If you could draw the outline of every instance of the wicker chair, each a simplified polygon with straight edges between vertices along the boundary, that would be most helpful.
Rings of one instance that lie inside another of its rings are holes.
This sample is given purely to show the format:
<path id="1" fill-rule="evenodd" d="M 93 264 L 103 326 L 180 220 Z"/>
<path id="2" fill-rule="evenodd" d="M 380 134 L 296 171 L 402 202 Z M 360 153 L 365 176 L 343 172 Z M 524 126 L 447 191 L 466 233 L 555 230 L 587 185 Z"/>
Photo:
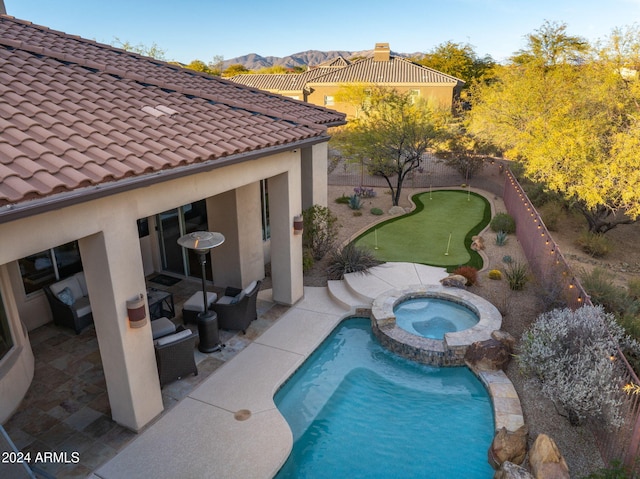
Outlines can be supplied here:
<path id="1" fill-rule="evenodd" d="M 198 375 L 194 354 L 196 339 L 198 335 L 180 325 L 174 334 L 162 337 L 154 342 L 156 359 L 161 388 L 167 384 L 190 374 Z"/>
<path id="2" fill-rule="evenodd" d="M 227 288 L 225 295 L 212 305 L 210 309 L 216 312 L 218 316 L 218 324 L 220 329 L 229 330 L 241 330 L 244 334 L 252 321 L 257 319 L 257 312 L 256 307 L 258 290 L 260 290 L 261 281 L 255 281 L 243 290 L 239 290 L 232 288 Z"/>

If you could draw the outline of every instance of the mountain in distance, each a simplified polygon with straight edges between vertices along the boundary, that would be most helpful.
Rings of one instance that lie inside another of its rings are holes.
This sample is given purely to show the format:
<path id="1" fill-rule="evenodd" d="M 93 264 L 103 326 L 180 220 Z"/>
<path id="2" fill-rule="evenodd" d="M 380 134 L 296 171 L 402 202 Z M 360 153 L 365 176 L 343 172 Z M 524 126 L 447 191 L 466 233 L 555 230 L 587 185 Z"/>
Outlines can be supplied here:
<path id="1" fill-rule="evenodd" d="M 355 57 L 368 57 L 373 55 L 373 50 L 353 51 L 327 51 L 309 50 L 282 57 L 268 56 L 264 57 L 260 55 L 253 53 L 231 59 L 225 60 L 222 63 L 223 70 L 234 64 L 241 64 L 250 70 L 257 70 L 274 66 L 282 66 L 289 68 L 304 66 L 315 66 L 334 58 L 341 56 L 347 59 Z M 409 54 L 392 52 L 392 55 L 403 57 L 423 56 L 419 53 Z"/>

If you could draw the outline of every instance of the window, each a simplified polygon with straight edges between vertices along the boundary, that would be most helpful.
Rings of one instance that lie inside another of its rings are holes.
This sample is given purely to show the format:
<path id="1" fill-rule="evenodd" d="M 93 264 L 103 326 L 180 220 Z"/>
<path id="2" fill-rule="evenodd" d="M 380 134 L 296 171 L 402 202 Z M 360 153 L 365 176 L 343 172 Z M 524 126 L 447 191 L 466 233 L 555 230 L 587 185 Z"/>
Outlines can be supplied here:
<path id="1" fill-rule="evenodd" d="M 262 232 L 263 242 L 270 238 L 270 227 L 269 214 L 268 191 L 268 180 L 261 180 L 260 185 L 261 202 L 262 222 Z"/>
<path id="2" fill-rule="evenodd" d="M 409 94 L 410 94 L 411 102 L 414 105 L 420 96 L 421 91 L 417 89 L 415 90 L 411 90 Z"/>
<path id="3" fill-rule="evenodd" d="M 8 320 L 4 306 L 2 297 L 0 294 L 0 359 L 2 359 L 6 353 L 10 350 L 13 345 L 13 343 L 9 329 Z"/>
<path id="4" fill-rule="evenodd" d="M 83 270 L 77 240 L 18 260 L 25 291 L 28 294 L 39 290 L 45 286 L 72 275 Z"/>
<path id="5" fill-rule="evenodd" d="M 330 106 L 334 105 L 334 98 L 335 97 L 326 95 L 324 98 L 324 105 L 326 106 Z"/>

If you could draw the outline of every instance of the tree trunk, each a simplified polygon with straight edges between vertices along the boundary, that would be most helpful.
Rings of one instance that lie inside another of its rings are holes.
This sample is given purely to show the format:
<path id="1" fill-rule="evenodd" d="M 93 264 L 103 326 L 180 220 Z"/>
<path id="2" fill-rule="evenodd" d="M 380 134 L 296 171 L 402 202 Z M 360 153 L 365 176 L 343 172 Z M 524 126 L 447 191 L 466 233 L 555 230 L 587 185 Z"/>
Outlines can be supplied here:
<path id="1" fill-rule="evenodd" d="M 589 209 L 578 204 L 577 208 L 585 218 L 588 224 L 588 232 L 595 234 L 604 234 L 621 224 L 630 224 L 636 221 L 624 215 L 625 214 L 619 215 L 612 210 L 602 205 L 600 205 L 595 208 Z"/>

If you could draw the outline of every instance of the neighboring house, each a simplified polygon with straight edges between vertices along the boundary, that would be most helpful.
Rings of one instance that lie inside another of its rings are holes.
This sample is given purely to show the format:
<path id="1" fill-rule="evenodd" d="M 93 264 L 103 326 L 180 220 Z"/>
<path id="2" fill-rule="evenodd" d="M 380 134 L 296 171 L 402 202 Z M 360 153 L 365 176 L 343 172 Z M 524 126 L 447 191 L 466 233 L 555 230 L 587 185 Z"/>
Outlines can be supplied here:
<path id="1" fill-rule="evenodd" d="M 393 56 L 387 43 L 377 43 L 372 57 L 359 60 L 352 63 L 340 57 L 301 74 L 288 74 L 266 75 L 248 74 L 233 76 L 230 80 L 245 85 L 303 100 L 312 104 L 328 107 L 344 113 L 351 117 L 356 117 L 359 110 L 357 106 L 336 101 L 336 94 L 341 87 L 351 84 L 360 84 L 393 88 L 402 93 L 408 92 L 413 96 L 431 101 L 444 108 L 451 108 L 458 97 L 464 84 L 463 80 L 415 63 L 405 58 Z"/>
<path id="2" fill-rule="evenodd" d="M 42 287 L 83 269 L 114 421 L 138 431 L 159 414 L 163 408 L 149 323 L 137 330 L 130 327 L 125 302 L 146 292 L 145 276 L 165 270 L 181 277 L 191 276 L 191 256 L 175 240 L 187 231 L 204 230 L 222 232 L 227 240 L 212 252 L 209 272 L 217 284 L 241 287 L 265 276 L 265 263 L 272 263 L 273 300 L 292 305 L 303 296 L 301 236 L 293 233 L 293 218 L 309 205 L 327 203 L 327 127 L 344 124 L 343 114 L 240 85 L 9 17 L 0 15 L 0 422 L 4 422 L 20 403 L 32 379 L 35 365 L 28 332 L 52 320 Z"/>

